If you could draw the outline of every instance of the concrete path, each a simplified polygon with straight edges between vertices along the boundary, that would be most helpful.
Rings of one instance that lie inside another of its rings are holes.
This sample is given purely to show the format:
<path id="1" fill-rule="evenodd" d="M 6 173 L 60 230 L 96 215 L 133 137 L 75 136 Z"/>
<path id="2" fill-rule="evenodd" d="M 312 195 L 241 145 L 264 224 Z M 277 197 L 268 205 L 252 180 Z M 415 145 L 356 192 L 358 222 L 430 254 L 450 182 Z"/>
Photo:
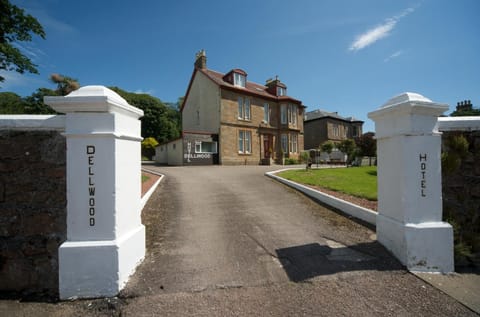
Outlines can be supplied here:
<path id="1" fill-rule="evenodd" d="M 11 316 L 166 316 L 416 316 L 476 316 L 476 314 L 452 298 L 408 272 L 376 242 L 374 231 L 343 217 L 264 175 L 272 167 L 250 166 L 225 167 L 221 166 L 195 167 L 148 167 L 166 176 L 145 207 L 142 218 L 147 228 L 147 256 L 119 297 L 111 299 L 87 300 L 55 304 L 0 301 L 0 317 L 4 312 Z"/>

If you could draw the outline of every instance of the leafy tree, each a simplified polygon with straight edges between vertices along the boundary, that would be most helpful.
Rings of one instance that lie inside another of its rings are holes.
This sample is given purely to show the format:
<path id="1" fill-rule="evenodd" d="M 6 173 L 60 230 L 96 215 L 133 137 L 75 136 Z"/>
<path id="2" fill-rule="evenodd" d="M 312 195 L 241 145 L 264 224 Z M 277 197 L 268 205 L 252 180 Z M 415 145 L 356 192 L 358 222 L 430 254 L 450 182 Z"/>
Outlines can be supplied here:
<path id="1" fill-rule="evenodd" d="M 451 116 L 480 116 L 480 109 L 472 108 L 473 109 L 465 110 L 457 110 L 451 113 Z"/>
<path id="2" fill-rule="evenodd" d="M 24 99 L 25 103 L 25 114 L 55 114 L 56 112 L 48 105 L 44 104 L 43 99 L 46 96 L 56 96 L 58 95 L 56 91 L 46 88 L 38 88 L 36 92 L 29 96 Z"/>
<path id="3" fill-rule="evenodd" d="M 25 113 L 25 101 L 18 95 L 12 92 L 1 92 L 0 95 L 0 114 L 21 114 Z"/>
<path id="4" fill-rule="evenodd" d="M 441 155 L 442 167 L 442 171 L 451 174 L 455 172 L 460 166 L 463 159 L 467 156 L 469 148 L 469 143 L 465 136 L 460 133 L 456 134 L 450 134 L 446 139 L 443 145 L 444 149 Z"/>
<path id="5" fill-rule="evenodd" d="M 45 40 L 45 33 L 42 26 L 35 18 L 28 14 L 25 14 L 24 10 L 12 5 L 9 0 L 0 0 L 0 70 L 15 71 L 22 74 L 26 71 L 32 73 L 38 74 L 36 67 L 28 57 L 21 53 L 20 49 L 11 44 L 19 42 L 32 41 L 32 33 L 38 35 Z M 0 75 L 0 83 L 6 79 Z"/>
<path id="6" fill-rule="evenodd" d="M 180 110 L 180 109 L 183 104 L 185 97 L 186 96 L 181 96 L 183 97 L 179 97 L 177 101 L 177 109 Z"/>
<path id="7" fill-rule="evenodd" d="M 71 92 L 80 88 L 80 86 L 77 80 L 70 77 L 54 73 L 50 75 L 50 80 L 57 85 L 57 89 L 54 91 L 59 95 L 64 96 L 69 94 Z"/>
<path id="8" fill-rule="evenodd" d="M 164 104 L 162 101 L 155 97 L 145 94 L 138 94 L 125 91 L 117 87 L 109 87 L 123 97 L 128 103 L 143 110 L 145 115 L 141 118 L 142 124 L 142 131 L 141 133 L 144 138 L 149 137 L 154 137 L 158 142 L 163 143 L 180 137 L 181 132 L 180 121 L 180 115 L 179 111 Z"/>
<path id="9" fill-rule="evenodd" d="M 376 156 L 376 141 L 374 138 L 374 133 L 372 132 L 368 132 L 355 139 L 355 142 L 359 150 L 359 155 L 362 156 L 368 156 L 372 157 Z"/>
<path id="10" fill-rule="evenodd" d="M 333 142 L 331 141 L 325 141 L 321 146 L 321 151 L 330 154 L 333 150 L 335 146 Z"/>
<path id="11" fill-rule="evenodd" d="M 354 156 L 356 149 L 356 145 L 353 139 L 345 139 L 347 140 L 343 140 L 336 145 L 336 146 L 338 149 L 339 150 L 347 155 L 347 162 L 350 162 L 354 157 Z"/>
<path id="12" fill-rule="evenodd" d="M 30 114 L 55 114 L 56 112 L 48 105 L 44 104 L 43 100 L 45 96 L 62 96 L 66 95 L 72 91 L 78 89 L 80 86 L 77 80 L 70 77 L 57 74 L 52 74 L 50 78 L 52 82 L 56 84 L 57 88 L 54 90 L 47 88 L 39 88 L 31 95 L 25 98 L 24 97 L 25 108 L 25 113 Z"/>

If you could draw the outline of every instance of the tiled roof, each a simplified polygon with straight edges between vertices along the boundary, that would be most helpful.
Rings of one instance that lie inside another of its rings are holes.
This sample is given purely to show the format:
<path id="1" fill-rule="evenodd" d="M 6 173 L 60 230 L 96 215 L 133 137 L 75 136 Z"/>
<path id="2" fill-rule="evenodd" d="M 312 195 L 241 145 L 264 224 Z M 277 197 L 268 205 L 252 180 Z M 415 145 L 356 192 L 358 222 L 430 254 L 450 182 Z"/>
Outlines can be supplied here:
<path id="1" fill-rule="evenodd" d="M 284 100 L 287 101 L 293 101 L 301 104 L 301 101 L 296 99 L 289 96 L 276 96 L 268 92 L 267 89 L 269 87 L 246 80 L 246 88 L 242 87 L 236 86 L 228 82 L 223 79 L 225 74 L 215 71 L 208 69 L 197 69 L 220 86 L 231 90 L 235 90 L 240 92 L 244 92 L 256 95 L 262 97 L 270 99 L 274 99 L 280 101 Z"/>
<path id="2" fill-rule="evenodd" d="M 306 112 L 305 115 L 304 120 L 307 121 L 313 120 L 321 118 L 328 117 L 344 121 L 351 122 L 362 122 L 362 121 L 353 117 L 344 117 L 340 116 L 337 112 L 330 112 L 322 110 L 313 110 L 315 111 Z"/>

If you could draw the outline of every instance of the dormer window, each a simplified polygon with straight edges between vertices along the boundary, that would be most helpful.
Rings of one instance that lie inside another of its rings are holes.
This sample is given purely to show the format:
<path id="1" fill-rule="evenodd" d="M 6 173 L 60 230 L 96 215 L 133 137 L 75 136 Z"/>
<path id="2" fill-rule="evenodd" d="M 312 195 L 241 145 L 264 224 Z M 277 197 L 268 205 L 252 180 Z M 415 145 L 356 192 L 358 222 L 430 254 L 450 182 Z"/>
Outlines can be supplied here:
<path id="1" fill-rule="evenodd" d="M 237 86 L 245 88 L 246 82 L 246 80 L 245 75 L 238 73 L 234 72 L 234 85 Z"/>
<path id="2" fill-rule="evenodd" d="M 267 92 L 268 92 L 273 95 L 278 97 L 287 95 L 287 91 L 286 90 L 287 88 L 285 84 L 281 83 L 277 75 L 276 78 L 267 80 L 266 84 L 267 88 Z"/>
<path id="3" fill-rule="evenodd" d="M 246 81 L 247 73 L 241 69 L 236 68 L 238 69 L 233 69 L 229 72 L 223 77 L 223 80 L 237 87 L 247 88 L 246 87 Z"/>

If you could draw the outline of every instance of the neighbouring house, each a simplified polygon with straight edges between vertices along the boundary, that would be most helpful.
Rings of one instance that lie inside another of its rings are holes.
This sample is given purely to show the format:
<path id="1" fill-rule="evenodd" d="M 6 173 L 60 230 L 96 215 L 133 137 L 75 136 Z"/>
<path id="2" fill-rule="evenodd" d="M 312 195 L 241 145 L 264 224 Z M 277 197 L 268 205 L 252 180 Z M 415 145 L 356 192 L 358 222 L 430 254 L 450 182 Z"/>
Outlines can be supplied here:
<path id="1" fill-rule="evenodd" d="M 362 135 L 362 128 L 364 122 L 353 117 L 343 117 L 337 114 L 339 112 L 329 112 L 321 110 L 313 110 L 315 111 L 306 112 L 304 118 L 304 127 L 305 133 L 304 137 L 305 149 L 318 149 L 325 141 L 339 142 L 346 139 L 352 139 Z"/>
<path id="2" fill-rule="evenodd" d="M 282 157 L 298 158 L 304 147 L 303 123 L 304 107 L 300 101 L 287 95 L 287 86 L 277 78 L 268 81 L 263 85 L 249 81 L 246 72 L 241 69 L 233 69 L 224 74 L 207 68 L 205 51 L 203 50 L 196 54 L 195 65 L 181 109 L 182 117 L 182 139 L 159 145 L 156 150 L 157 162 L 173 165 L 197 165 L 220 164 L 226 165 L 269 164 L 273 161 L 281 162 Z"/>

